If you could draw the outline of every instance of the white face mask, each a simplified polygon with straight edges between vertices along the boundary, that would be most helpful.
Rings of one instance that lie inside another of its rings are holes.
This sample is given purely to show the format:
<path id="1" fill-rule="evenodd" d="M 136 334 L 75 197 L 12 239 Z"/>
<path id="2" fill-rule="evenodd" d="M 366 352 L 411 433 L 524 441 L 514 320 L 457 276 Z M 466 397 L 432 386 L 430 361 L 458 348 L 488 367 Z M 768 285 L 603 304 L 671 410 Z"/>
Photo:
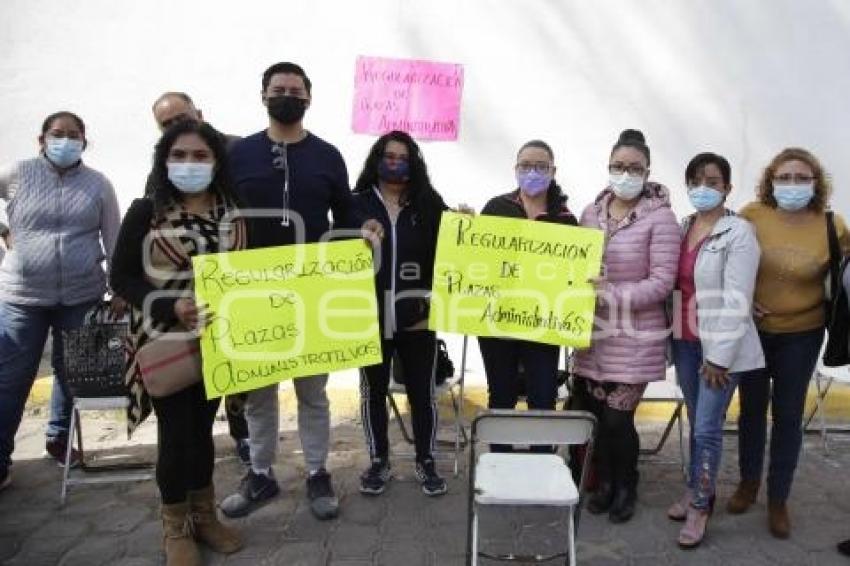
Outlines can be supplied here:
<path id="1" fill-rule="evenodd" d="M 214 164 L 210 163 L 186 162 L 166 162 L 168 178 L 177 189 L 185 193 L 198 193 L 207 189 L 212 181 Z"/>
<path id="2" fill-rule="evenodd" d="M 626 171 L 619 175 L 610 174 L 609 179 L 609 184 L 615 195 L 621 199 L 629 201 L 634 199 L 640 195 L 644 186 L 644 180 L 643 176 L 637 176 L 629 175 Z"/>

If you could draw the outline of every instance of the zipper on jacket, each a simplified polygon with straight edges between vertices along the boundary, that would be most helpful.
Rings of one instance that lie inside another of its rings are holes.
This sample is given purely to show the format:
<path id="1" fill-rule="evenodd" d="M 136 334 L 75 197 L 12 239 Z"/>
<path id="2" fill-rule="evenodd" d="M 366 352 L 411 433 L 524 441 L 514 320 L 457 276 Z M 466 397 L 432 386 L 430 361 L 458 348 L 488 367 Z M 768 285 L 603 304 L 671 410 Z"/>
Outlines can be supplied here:
<path id="1" fill-rule="evenodd" d="M 391 310 L 391 329 L 394 335 L 396 331 L 397 320 L 396 322 L 395 294 L 396 284 L 397 243 L 397 237 L 396 224 L 397 218 L 393 219 L 380 191 L 376 186 L 374 190 L 377 196 L 384 207 L 391 226 L 391 236 L 392 240 L 391 253 L 391 274 L 390 289 L 392 300 L 390 304 Z M 399 210 L 399 217 L 402 211 Z"/>

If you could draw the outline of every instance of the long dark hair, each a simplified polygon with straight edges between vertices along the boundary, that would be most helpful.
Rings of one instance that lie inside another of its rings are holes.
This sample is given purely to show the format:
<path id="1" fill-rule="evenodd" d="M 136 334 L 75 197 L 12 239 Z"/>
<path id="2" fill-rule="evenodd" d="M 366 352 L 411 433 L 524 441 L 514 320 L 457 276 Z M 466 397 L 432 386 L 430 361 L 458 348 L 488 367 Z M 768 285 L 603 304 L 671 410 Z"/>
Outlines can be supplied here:
<path id="1" fill-rule="evenodd" d="M 353 190 L 356 194 L 371 190 L 378 185 L 378 166 L 383 157 L 387 144 L 392 141 L 404 144 L 408 150 L 409 158 L 409 178 L 400 204 L 412 207 L 414 213 L 425 222 L 438 223 L 444 205 L 443 199 L 432 185 L 427 170 L 420 148 L 410 135 L 402 131 L 394 130 L 378 138 L 370 150 Z"/>
<path id="2" fill-rule="evenodd" d="M 212 152 L 216 162 L 212 183 L 207 190 L 229 203 L 237 204 L 227 163 L 227 155 L 224 141 L 220 133 L 206 123 L 191 121 L 178 121 L 163 133 L 155 148 L 152 176 L 154 181 L 154 187 L 151 195 L 156 211 L 162 211 L 172 203 L 181 201 L 184 194 L 176 188 L 168 178 L 167 165 L 168 156 L 173 145 L 180 136 L 187 134 L 196 134 L 206 143 Z"/>

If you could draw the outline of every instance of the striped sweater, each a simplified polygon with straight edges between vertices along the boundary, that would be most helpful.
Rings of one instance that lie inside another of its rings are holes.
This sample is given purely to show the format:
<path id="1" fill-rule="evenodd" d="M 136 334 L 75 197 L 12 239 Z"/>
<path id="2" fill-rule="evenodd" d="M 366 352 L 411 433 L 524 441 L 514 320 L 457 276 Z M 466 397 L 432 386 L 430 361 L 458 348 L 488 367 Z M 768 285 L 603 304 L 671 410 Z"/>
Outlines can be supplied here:
<path id="1" fill-rule="evenodd" d="M 120 213 L 116 196 L 111 184 L 105 176 L 81 163 L 61 174 L 42 156 L 19 162 L 0 174 L 0 200 L 6 207 L 6 218 L 0 217 L 0 232 L 10 231 L 12 245 L 0 267 L 0 301 L 32 306 L 74 305 L 101 298 L 106 289 L 106 278 L 102 264 L 113 252 L 120 223 Z"/>

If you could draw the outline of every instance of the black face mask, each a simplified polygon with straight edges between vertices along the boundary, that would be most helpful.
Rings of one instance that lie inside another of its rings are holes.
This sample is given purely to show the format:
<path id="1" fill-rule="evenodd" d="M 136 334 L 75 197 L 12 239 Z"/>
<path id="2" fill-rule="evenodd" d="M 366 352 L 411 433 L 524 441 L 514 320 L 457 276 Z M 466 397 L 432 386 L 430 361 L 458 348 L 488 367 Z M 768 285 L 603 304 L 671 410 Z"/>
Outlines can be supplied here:
<path id="1" fill-rule="evenodd" d="M 280 123 L 287 125 L 291 125 L 300 121 L 304 116 L 306 109 L 307 100 L 291 96 L 275 96 L 267 99 L 268 115 Z"/>

